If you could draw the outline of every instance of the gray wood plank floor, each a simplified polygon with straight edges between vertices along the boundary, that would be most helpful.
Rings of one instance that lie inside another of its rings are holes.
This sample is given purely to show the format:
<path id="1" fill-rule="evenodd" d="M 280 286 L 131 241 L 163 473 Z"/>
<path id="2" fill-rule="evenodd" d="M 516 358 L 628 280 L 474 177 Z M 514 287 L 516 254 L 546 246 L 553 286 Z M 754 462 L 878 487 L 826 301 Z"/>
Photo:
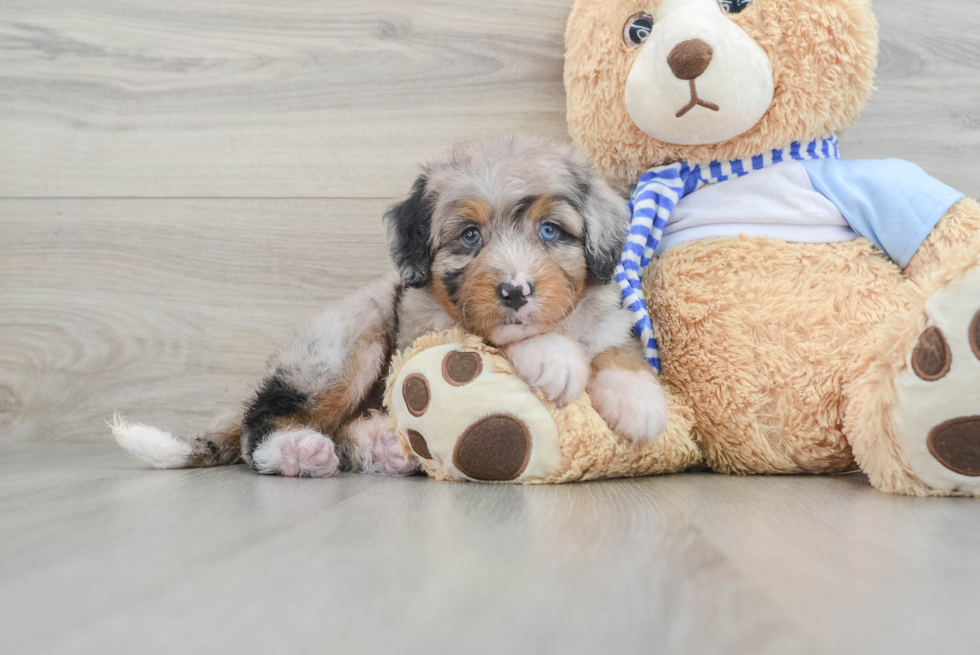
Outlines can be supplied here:
<path id="1" fill-rule="evenodd" d="M 394 652 L 715 653 L 980 653 L 977 590 L 980 580 L 980 504 L 969 500 L 927 500 L 888 496 L 871 489 L 863 476 L 742 478 L 697 474 L 552 487 L 491 486 L 352 475 L 333 480 L 292 480 L 257 476 L 240 467 L 193 471 L 145 471 L 111 448 L 60 444 L 0 444 L 0 629 L 6 654 Z"/>
<path id="2" fill-rule="evenodd" d="M 978 653 L 979 503 L 895 498 L 873 491 L 863 477 L 751 479 L 693 475 L 548 488 L 461 485 L 357 476 L 319 482 L 260 478 L 240 468 L 171 472 L 144 471 L 115 450 L 102 421 L 115 410 L 181 432 L 192 432 L 241 399 L 276 343 L 296 321 L 388 269 L 380 216 L 386 204 L 406 191 L 420 163 L 460 139 L 519 129 L 565 138 L 561 35 L 572 0 L 378 0 L 370 5 L 336 0 L 4 0 L 0 5 L 0 636 L 4 653 L 335 652 L 402 650 L 409 652 Z M 859 124 L 841 139 L 846 157 L 905 157 L 973 197 L 980 196 L 976 155 L 980 148 L 980 11 L 972 0 L 878 0 L 882 48 L 877 91 Z"/>

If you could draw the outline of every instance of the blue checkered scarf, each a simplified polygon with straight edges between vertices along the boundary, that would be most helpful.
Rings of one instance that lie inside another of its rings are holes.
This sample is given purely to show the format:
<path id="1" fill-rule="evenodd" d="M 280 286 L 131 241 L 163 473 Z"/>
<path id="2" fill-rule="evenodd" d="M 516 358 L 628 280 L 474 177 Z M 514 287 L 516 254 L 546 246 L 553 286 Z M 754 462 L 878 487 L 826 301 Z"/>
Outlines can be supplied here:
<path id="1" fill-rule="evenodd" d="M 676 205 L 682 198 L 706 185 L 723 182 L 735 177 L 741 177 L 775 164 L 791 160 L 800 161 L 822 159 L 840 159 L 838 139 L 834 136 L 826 139 L 818 139 L 806 145 L 794 143 L 787 149 L 777 149 L 751 158 L 694 165 L 682 162 L 650 169 L 641 176 L 631 196 L 632 220 L 628 238 L 614 276 L 621 288 L 622 304 L 634 314 L 634 329 L 645 348 L 645 356 L 649 364 L 659 373 L 661 364 L 649 312 L 642 293 L 641 279 L 655 253 L 666 225 Z"/>

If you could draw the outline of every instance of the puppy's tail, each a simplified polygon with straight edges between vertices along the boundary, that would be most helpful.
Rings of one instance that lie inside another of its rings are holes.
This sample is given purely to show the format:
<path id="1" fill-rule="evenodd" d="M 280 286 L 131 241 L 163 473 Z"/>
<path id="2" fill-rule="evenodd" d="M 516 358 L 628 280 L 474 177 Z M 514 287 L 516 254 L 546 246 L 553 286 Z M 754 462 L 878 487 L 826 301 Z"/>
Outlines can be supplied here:
<path id="1" fill-rule="evenodd" d="M 241 422 L 233 419 L 222 420 L 203 435 L 192 439 L 186 439 L 144 424 L 128 422 L 117 413 L 109 425 L 118 444 L 131 456 L 157 469 L 202 468 L 229 465 L 242 461 L 241 448 Z"/>

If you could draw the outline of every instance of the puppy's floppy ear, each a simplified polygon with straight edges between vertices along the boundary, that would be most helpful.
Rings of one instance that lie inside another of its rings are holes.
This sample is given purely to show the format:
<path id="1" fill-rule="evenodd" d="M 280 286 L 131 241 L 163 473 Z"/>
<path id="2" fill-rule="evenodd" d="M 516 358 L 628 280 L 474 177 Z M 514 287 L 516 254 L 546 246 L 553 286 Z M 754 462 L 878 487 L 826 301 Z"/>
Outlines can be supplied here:
<path id="1" fill-rule="evenodd" d="M 430 279 L 433 258 L 430 244 L 431 224 L 435 206 L 435 202 L 428 192 L 428 177 L 424 172 L 414 183 L 411 194 L 404 200 L 392 206 L 386 213 L 384 217 L 387 227 L 390 254 L 401 275 L 403 280 L 408 287 L 419 288 L 426 286 Z"/>
<path id="2" fill-rule="evenodd" d="M 575 194 L 584 223 L 584 236 L 587 266 L 595 281 L 601 284 L 608 284 L 612 279 L 626 239 L 630 219 L 628 205 L 601 177 L 591 164 L 584 165 L 573 161 L 569 165 L 575 185 Z"/>

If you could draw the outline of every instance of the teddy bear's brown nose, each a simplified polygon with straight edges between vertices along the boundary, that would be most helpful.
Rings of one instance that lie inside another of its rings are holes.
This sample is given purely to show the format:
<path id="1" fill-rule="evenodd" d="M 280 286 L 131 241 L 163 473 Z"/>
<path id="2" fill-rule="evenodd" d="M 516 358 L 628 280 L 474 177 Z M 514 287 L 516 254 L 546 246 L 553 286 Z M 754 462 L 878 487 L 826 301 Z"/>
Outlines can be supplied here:
<path id="1" fill-rule="evenodd" d="M 700 39 L 691 39 L 676 45 L 670 53 L 667 60 L 669 66 L 675 76 L 682 80 L 693 80 L 702 75 L 709 65 L 713 57 L 713 48 L 707 43 Z"/>

